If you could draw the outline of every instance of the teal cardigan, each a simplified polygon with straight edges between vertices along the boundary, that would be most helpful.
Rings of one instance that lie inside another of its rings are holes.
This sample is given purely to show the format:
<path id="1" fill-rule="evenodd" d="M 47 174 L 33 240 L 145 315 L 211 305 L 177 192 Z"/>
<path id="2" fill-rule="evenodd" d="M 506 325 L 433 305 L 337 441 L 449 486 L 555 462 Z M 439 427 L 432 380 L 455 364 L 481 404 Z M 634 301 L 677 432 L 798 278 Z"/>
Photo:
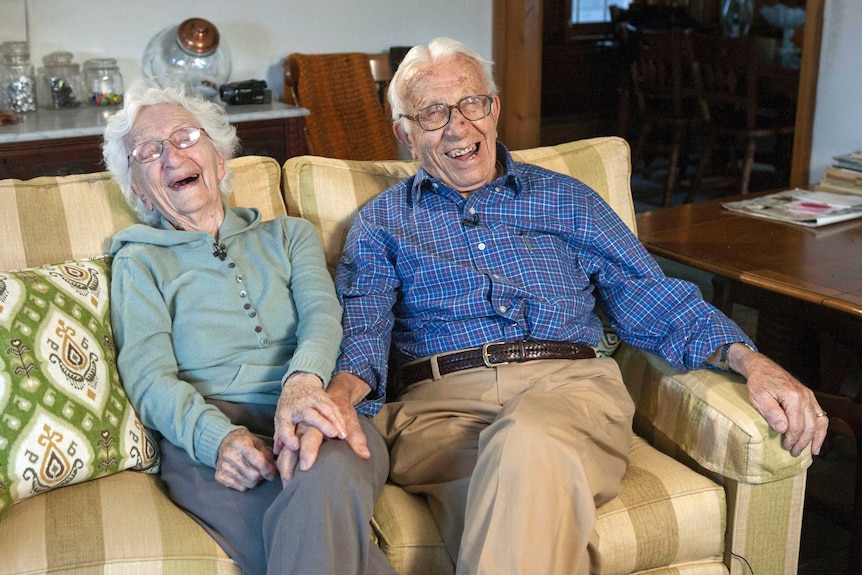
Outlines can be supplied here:
<path id="1" fill-rule="evenodd" d="M 114 235 L 112 247 L 111 312 L 115 340 L 119 349 L 117 363 L 125 389 L 144 424 L 187 451 L 193 459 L 214 467 L 222 439 L 236 427 L 216 408 L 205 403 L 204 397 L 234 402 L 276 404 L 285 379 L 295 371 L 312 372 L 328 384 L 341 340 L 341 310 L 326 266 L 320 240 L 312 225 L 304 220 L 283 216 L 264 223 L 255 209 L 225 207 L 226 215 L 218 237 L 224 251 L 220 254 L 210 233 L 177 231 L 163 218 L 159 226 L 134 225 Z"/>

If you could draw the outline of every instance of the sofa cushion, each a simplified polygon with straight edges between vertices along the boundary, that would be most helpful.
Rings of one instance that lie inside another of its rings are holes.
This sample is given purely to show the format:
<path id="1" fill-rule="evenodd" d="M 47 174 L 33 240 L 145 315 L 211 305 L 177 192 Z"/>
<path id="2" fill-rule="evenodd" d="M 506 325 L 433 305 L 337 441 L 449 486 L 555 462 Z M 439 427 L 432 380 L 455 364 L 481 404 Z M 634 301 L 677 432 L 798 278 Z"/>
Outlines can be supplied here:
<path id="1" fill-rule="evenodd" d="M 288 159 L 282 173 L 285 202 L 289 214 L 305 218 L 314 224 L 321 236 L 329 270 L 334 274 L 348 231 L 360 209 L 373 197 L 417 171 L 419 163 L 402 161 L 361 162 L 309 156 L 301 156 Z M 591 187 L 603 197 L 630 228 L 636 230 L 635 217 L 630 188 L 629 146 L 624 139 L 613 137 L 572 142 L 553 146 L 512 152 L 514 159 L 573 175 Z"/>
<path id="2" fill-rule="evenodd" d="M 725 493 L 721 486 L 656 450 L 639 437 L 634 437 L 630 453 L 630 463 L 622 482 L 621 494 L 598 509 L 597 533 L 603 562 L 602 575 L 620 575 L 674 565 L 673 573 L 727 574 L 722 562 L 726 521 Z M 392 485 L 386 485 L 375 507 L 373 526 L 380 546 L 398 572 L 404 574 L 453 574 L 454 568 L 425 499 Z"/>
<path id="3" fill-rule="evenodd" d="M 133 210 L 126 202 L 109 173 L 101 172 L 61 177 L 40 177 L 29 180 L 0 180 L 0 270 L 19 269 L 72 260 L 98 257 L 108 253 L 111 239 L 115 233 L 138 221 Z M 253 206 L 260 209 L 264 220 L 286 213 L 280 191 L 280 167 L 274 159 L 256 155 L 232 159 L 228 164 L 235 174 L 234 192 L 228 200 L 231 205 Z"/>
<path id="4" fill-rule="evenodd" d="M 157 476 L 130 471 L 125 471 L 106 478 L 56 490 L 13 506 L 0 522 L 0 575 L 31 575 L 48 573 L 70 575 L 103 575 L 107 574 L 138 575 L 166 574 L 189 575 L 242 575 L 241 570 L 198 523 L 168 499 L 165 486 Z"/>
<path id="5" fill-rule="evenodd" d="M 125 469 L 154 469 L 157 464 L 157 447 L 143 427 L 125 394 L 116 368 L 108 300 L 110 263 L 104 259 L 72 262 L 15 272 L 0 272 L 0 347 L 4 352 L 0 357 L 0 470 L 0 516 L 14 503 L 49 490 L 113 474 Z"/>
<path id="6" fill-rule="evenodd" d="M 596 530 L 599 536 L 599 547 L 603 561 L 602 575 L 619 575 L 659 568 L 663 566 L 699 563 L 698 573 L 726 573 L 722 562 L 726 521 L 726 504 L 724 488 L 652 447 L 642 438 L 635 436 L 630 452 L 630 463 L 624 476 L 620 495 L 599 508 Z"/>

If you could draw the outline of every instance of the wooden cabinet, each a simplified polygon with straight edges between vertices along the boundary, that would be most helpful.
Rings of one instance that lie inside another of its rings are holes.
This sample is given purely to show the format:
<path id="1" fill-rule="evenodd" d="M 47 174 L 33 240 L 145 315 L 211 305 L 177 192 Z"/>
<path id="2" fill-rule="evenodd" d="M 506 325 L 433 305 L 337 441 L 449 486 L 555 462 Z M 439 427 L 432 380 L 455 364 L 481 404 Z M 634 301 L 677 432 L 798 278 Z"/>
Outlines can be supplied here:
<path id="1" fill-rule="evenodd" d="M 28 179 L 38 176 L 53 175 L 60 176 L 72 174 L 105 171 L 101 153 L 102 136 L 85 136 L 64 138 L 14 142 L 0 144 L 0 179 L 14 178 L 19 179 Z"/>
<path id="2" fill-rule="evenodd" d="M 103 110 L 89 108 L 77 110 L 40 110 L 24 118 L 22 123 L 0 127 L 0 179 L 14 178 L 25 179 L 40 176 L 96 172 L 105 170 L 101 153 L 102 136 L 107 116 Z M 279 103 L 257 106 L 232 106 L 228 108 L 229 117 L 236 127 L 241 146 L 240 155 L 262 155 L 274 157 L 281 165 L 287 158 L 305 154 L 304 120 L 307 110 Z"/>
<path id="3" fill-rule="evenodd" d="M 240 122 L 236 123 L 237 133 L 241 146 L 239 154 L 269 156 L 277 160 L 280 165 L 288 158 L 301 155 L 306 153 L 303 117 L 282 118 Z"/>

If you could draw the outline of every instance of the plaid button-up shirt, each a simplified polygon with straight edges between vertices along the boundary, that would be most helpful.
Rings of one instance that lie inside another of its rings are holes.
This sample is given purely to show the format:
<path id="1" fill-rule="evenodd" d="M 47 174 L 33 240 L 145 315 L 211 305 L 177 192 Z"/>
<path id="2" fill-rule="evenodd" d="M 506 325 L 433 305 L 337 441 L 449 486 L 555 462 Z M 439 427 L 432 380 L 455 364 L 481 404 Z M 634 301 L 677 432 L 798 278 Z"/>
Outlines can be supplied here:
<path id="1" fill-rule="evenodd" d="M 489 342 L 529 339 L 571 341 L 594 345 L 602 337 L 602 323 L 594 311 L 598 300 L 613 328 L 628 343 L 663 357 L 679 369 L 699 368 L 714 350 L 725 343 L 749 340 L 732 321 L 703 300 L 697 287 L 682 280 L 667 278 L 632 233 L 598 194 L 576 179 L 528 164 L 515 163 L 503 145 L 498 144 L 498 160 L 506 166 L 504 175 L 465 198 L 422 170 L 369 202 L 360 213 L 349 234 L 336 277 L 336 288 L 344 310 L 344 338 L 336 370 L 356 374 L 372 386 L 373 391 L 358 411 L 373 415 L 383 403 L 390 354 L 395 365 L 420 357 L 479 346 Z"/>

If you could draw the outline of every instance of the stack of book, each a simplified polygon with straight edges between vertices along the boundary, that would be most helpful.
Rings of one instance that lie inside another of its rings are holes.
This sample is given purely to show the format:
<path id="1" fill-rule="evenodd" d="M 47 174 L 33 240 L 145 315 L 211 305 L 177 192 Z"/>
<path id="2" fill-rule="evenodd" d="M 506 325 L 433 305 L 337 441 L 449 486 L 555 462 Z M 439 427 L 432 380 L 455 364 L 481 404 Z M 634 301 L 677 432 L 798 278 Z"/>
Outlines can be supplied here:
<path id="1" fill-rule="evenodd" d="M 815 185 L 814 189 L 820 191 L 855 194 L 862 195 L 862 151 L 857 151 L 834 157 L 834 164 L 825 168 L 824 176 L 820 183 Z"/>

